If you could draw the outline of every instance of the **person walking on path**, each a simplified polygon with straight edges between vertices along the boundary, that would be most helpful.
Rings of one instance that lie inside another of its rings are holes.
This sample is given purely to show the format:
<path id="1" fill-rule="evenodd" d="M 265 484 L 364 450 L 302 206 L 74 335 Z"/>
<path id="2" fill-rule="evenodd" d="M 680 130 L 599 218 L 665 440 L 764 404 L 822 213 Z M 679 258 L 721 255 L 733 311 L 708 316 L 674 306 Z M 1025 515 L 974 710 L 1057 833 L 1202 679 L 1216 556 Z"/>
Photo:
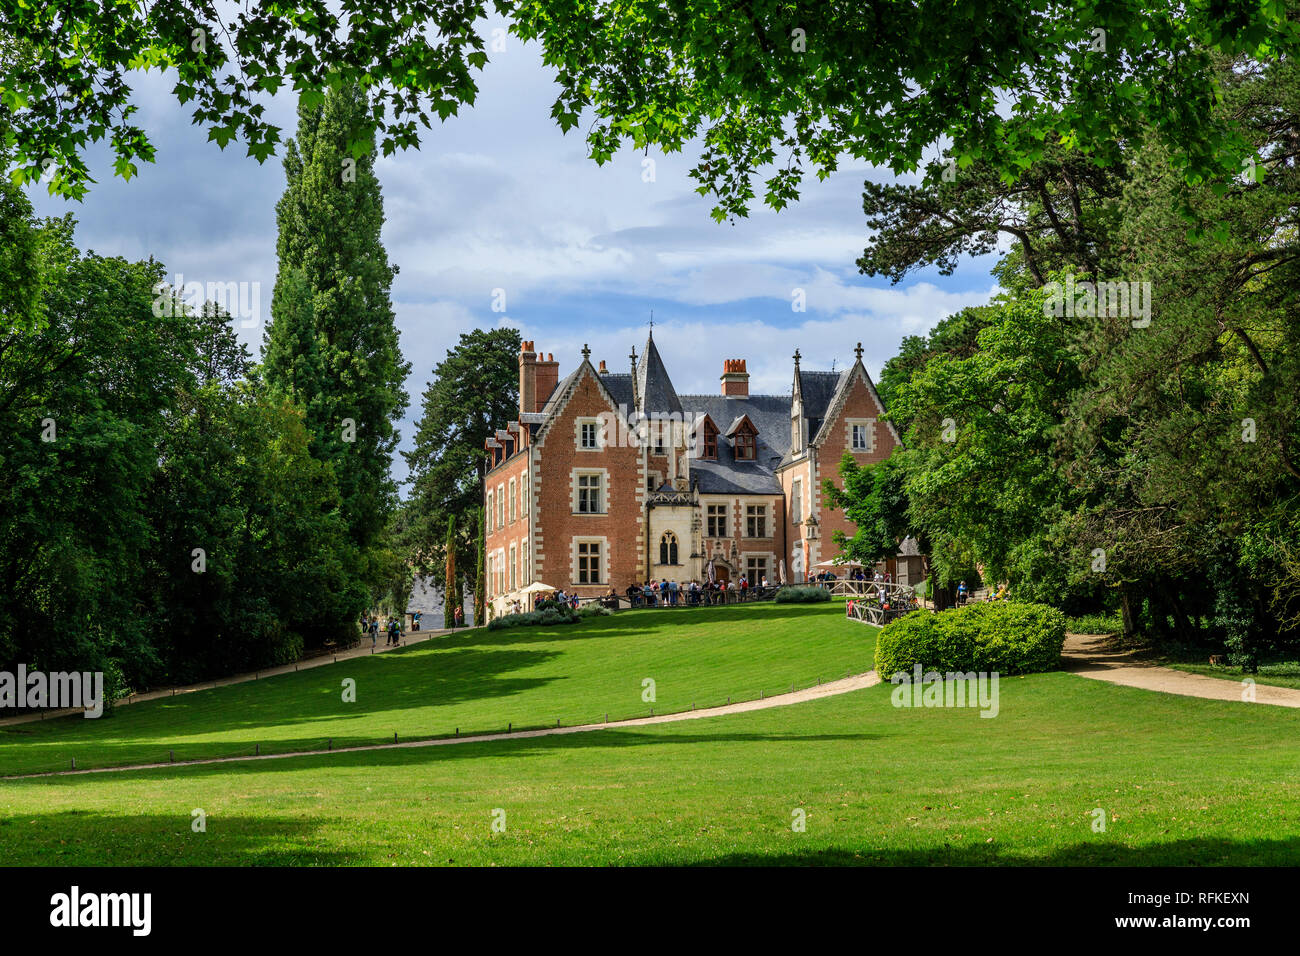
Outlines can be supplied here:
<path id="1" fill-rule="evenodd" d="M 379 622 L 377 616 L 371 616 L 369 623 L 369 629 L 372 640 L 372 648 L 377 646 L 377 637 L 379 629 Z"/>

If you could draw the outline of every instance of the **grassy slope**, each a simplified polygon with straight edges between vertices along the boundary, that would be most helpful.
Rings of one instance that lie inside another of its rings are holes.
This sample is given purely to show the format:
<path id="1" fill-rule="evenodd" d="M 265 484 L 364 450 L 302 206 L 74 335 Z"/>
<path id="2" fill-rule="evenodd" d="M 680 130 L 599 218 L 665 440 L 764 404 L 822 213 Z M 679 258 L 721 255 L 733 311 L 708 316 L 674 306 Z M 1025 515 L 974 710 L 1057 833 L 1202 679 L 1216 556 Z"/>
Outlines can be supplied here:
<path id="1" fill-rule="evenodd" d="M 329 737 L 339 746 L 388 740 L 423 738 L 527 726 L 553 726 L 557 718 L 570 725 L 647 714 L 651 704 L 642 701 L 642 680 L 656 681 L 656 713 L 767 695 L 873 667 L 875 629 L 844 619 L 842 604 L 826 605 L 757 605 L 712 609 L 628 611 L 571 626 L 467 632 L 395 652 L 345 661 L 298 673 L 119 708 L 114 715 L 95 720 L 76 717 L 0 728 L 0 775 L 68 768 L 73 757 L 81 768 L 167 760 L 171 749 L 179 759 L 251 753 L 256 742 L 264 753 L 324 748 Z M 342 679 L 356 680 L 357 703 L 342 702 Z"/>
<path id="2" fill-rule="evenodd" d="M 722 718 L 493 744 L 459 745 L 208 767 L 0 783 L 0 839 L 7 864 L 392 864 L 775 863 L 974 864 L 1002 862 L 1057 864 L 1294 864 L 1300 857 L 1300 716 L 1295 711 L 1150 693 L 1057 673 L 1003 680 L 1000 717 L 982 720 L 974 710 L 896 710 L 887 685 L 817 702 Z M 209 816 L 207 833 L 190 832 L 191 810 L 201 806 Z M 1094 807 L 1106 809 L 1109 827 L 1101 834 L 1090 827 Z M 506 833 L 490 830 L 493 808 L 507 811 Z M 791 832 L 791 812 L 806 809 L 807 832 Z"/>

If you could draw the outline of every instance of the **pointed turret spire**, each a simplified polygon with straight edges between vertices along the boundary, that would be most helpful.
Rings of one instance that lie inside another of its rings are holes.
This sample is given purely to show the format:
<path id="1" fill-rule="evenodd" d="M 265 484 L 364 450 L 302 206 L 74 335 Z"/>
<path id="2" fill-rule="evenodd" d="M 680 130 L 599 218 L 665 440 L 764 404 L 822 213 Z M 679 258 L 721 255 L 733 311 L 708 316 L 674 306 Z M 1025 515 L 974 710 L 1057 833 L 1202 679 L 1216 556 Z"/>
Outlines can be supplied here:
<path id="1" fill-rule="evenodd" d="M 634 379 L 639 412 L 681 412 L 681 404 L 656 346 L 651 335 L 647 340 L 644 350 L 636 367 Z"/>

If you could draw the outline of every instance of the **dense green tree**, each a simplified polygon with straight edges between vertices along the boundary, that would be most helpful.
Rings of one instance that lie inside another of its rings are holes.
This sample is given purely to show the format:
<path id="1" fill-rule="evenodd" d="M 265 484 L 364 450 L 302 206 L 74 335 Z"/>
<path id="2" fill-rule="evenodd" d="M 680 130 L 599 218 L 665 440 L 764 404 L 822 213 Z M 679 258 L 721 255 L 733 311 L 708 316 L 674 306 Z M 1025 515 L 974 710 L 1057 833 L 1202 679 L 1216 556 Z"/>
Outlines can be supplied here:
<path id="1" fill-rule="evenodd" d="M 1048 273 L 1072 266 L 1092 278 L 1108 273 L 1115 255 L 1111 248 L 1117 221 L 1116 204 L 1122 192 L 1125 170 L 1117 145 L 1109 150 L 1111 161 L 1103 166 L 1077 152 L 1051 144 L 1011 182 L 990 163 L 982 159 L 959 171 L 954 160 L 928 167 L 926 179 L 919 185 L 865 182 L 864 207 L 871 239 L 857 265 L 865 275 L 887 275 L 895 284 L 914 270 L 936 265 L 941 274 L 950 276 L 963 256 L 982 256 L 997 250 L 999 242 L 1011 240 L 1013 252 L 1003 258 L 995 272 L 1007 288 L 1015 284 L 1013 275 L 1021 272 L 1031 285 L 1044 285 Z"/>
<path id="2" fill-rule="evenodd" d="M 411 490 L 407 505 L 407 542 L 420 573 L 431 573 L 446 563 L 444 531 L 451 521 L 463 530 L 455 537 L 458 567 L 473 568 L 481 544 L 466 531 L 483 500 L 483 483 L 486 467 L 484 440 L 519 416 L 518 386 L 520 339 L 518 329 L 503 327 L 487 330 L 477 329 L 461 335 L 458 343 L 435 368 L 423 396 L 421 416 L 417 424 L 413 450 L 403 453 L 409 465 Z"/>
<path id="3" fill-rule="evenodd" d="M 972 560 L 1018 594 L 1067 606 L 1119 606 L 1128 625 L 1153 637 L 1216 642 L 1246 668 L 1300 640 L 1300 480 L 1294 451 L 1300 440 L 1300 229 L 1295 210 L 1300 207 L 1300 83 L 1292 63 L 1258 63 L 1240 58 L 1218 64 L 1225 92 L 1218 110 L 1256 157 L 1236 183 L 1188 183 L 1171 174 L 1171 148 L 1157 137 L 1139 138 L 1126 145 L 1120 195 L 1086 195 L 1083 216 L 1114 223 L 1093 275 L 1074 269 L 1035 276 L 1002 260 L 1009 288 L 989 306 L 944 321 L 928 339 L 910 338 L 881 376 L 891 418 L 903 426 L 906 447 L 899 452 L 908 532 L 926 535 L 940 580 Z M 888 473 L 877 465 L 868 476 L 847 468 L 843 506 L 866 523 L 853 545 L 875 554 L 898 529 L 882 529 Z M 903 264 L 927 241 L 923 234 L 883 255 Z M 1075 253 L 1062 244 L 1046 261 L 1069 264 Z M 915 219 L 912 228 L 925 234 L 928 221 Z M 1061 291 L 1074 287 L 1065 309 Z"/>
<path id="4" fill-rule="evenodd" d="M 193 315 L 192 380 L 180 389 L 162 440 L 151 499 L 157 546 L 144 558 L 152 587 L 160 650 L 170 681 L 187 682 L 296 660 L 304 648 L 349 638 L 348 624 L 365 595 L 348 575 L 352 546 L 338 509 L 338 493 L 330 467 L 311 458 L 301 412 L 281 400 L 268 398 L 249 385 L 250 357 L 237 339 L 228 316 L 209 303 Z"/>
<path id="5" fill-rule="evenodd" d="M 156 668 L 152 634 L 140 609 L 142 555 L 154 547 L 150 492 L 173 395 L 186 378 L 190 337 L 185 316 L 154 309 L 154 286 L 162 279 L 162 266 L 80 253 L 74 245 L 70 218 L 36 224 L 10 193 L 0 213 L 0 233 L 13 236 L 33 254 L 12 264 L 21 274 L 14 288 L 27 290 L 11 308 L 29 320 L 5 329 L 0 341 L 0 613 L 0 661 L 45 669 L 108 668 L 112 661 L 130 661 L 138 674 Z"/>
<path id="6" fill-rule="evenodd" d="M 153 145 L 135 118 L 131 72 L 142 67 L 175 71 L 174 94 L 222 147 L 239 138 L 260 162 L 274 151 L 281 132 L 265 118 L 266 100 L 281 88 L 296 90 L 315 108 L 325 93 L 361 83 L 374 93 L 355 142 L 378 141 L 386 152 L 418 144 L 418 125 L 453 114 L 477 94 L 473 72 L 487 64 L 485 20 L 491 12 L 509 17 L 516 37 L 539 41 L 561 87 L 551 113 L 565 131 L 584 122 L 591 157 L 603 163 L 622 145 L 678 151 L 700 137 L 704 148 L 694 171 L 702 192 L 718 196 L 717 216 L 743 214 L 754 196 L 757 171 L 769 168 L 764 200 L 778 208 L 795 198 L 805 167 L 825 176 L 845 154 L 899 171 L 917 168 L 924 150 L 947 137 L 963 164 L 982 159 L 1012 178 L 1041 155 L 1049 140 L 1104 154 L 1111 145 L 1151 128 L 1176 145 L 1176 166 L 1192 175 L 1238 167 L 1239 146 L 1210 107 L 1218 91 L 1206 64 L 1212 51 L 1282 58 L 1295 53 L 1299 41 L 1283 3 L 1040 0 L 1010 6 L 979 0 L 863 0 L 753 0 L 742 5 L 703 0 L 574 3 L 566 0 L 391 0 L 349 3 L 342 12 L 316 1 L 252 0 L 231 19 L 209 0 L 134 5 L 91 0 L 73 5 L 29 3 L 0 5 L 0 32 L 15 39 L 25 55 L 2 61 L 0 108 L 12 113 L 19 174 L 35 180 L 51 158 L 60 170 L 51 187 L 79 196 L 89 179 L 82 156 L 89 143 L 109 138 L 118 175 L 133 175 L 137 159 L 153 161 Z"/>
<path id="7" fill-rule="evenodd" d="M 394 270 L 379 239 L 384 213 L 371 152 L 354 155 L 350 148 L 367 112 L 366 95 L 353 86 L 330 93 L 322 103 L 301 102 L 297 138 L 289 144 L 284 162 L 287 186 L 277 206 L 279 268 L 272 303 L 272 320 L 264 336 L 263 375 L 273 396 L 286 399 L 304 410 L 314 458 L 331 466 L 338 482 L 342 512 L 353 541 L 366 563 L 361 572 L 368 582 L 382 575 L 369 561 L 396 501 L 396 489 L 388 471 L 398 439 L 395 423 L 406 408 L 407 396 L 402 386 L 410 367 L 402 358 L 389 295 Z"/>
<path id="8" fill-rule="evenodd" d="M 840 485 L 828 479 L 823 482 L 826 507 L 844 509 L 845 515 L 855 525 L 855 532 L 850 538 L 840 531 L 835 532 L 835 540 L 841 552 L 866 564 L 872 564 L 897 554 L 900 543 L 911 531 L 906 484 L 906 454 L 899 453 L 873 465 L 859 466 L 847 451 L 839 466 Z"/>

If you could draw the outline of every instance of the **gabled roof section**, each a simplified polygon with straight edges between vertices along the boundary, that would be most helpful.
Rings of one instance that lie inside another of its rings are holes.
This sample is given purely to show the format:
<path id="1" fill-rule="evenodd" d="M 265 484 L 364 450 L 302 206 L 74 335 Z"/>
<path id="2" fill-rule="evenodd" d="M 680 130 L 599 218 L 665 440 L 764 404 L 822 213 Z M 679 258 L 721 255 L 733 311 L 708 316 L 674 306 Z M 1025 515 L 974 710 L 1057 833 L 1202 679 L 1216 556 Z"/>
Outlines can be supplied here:
<path id="1" fill-rule="evenodd" d="M 860 378 L 877 408 L 878 414 L 884 414 L 885 408 L 871 379 L 859 357 L 852 367 L 841 374 L 833 396 L 809 445 L 816 447 L 820 445 L 828 435 L 828 424 L 839 417 L 854 383 Z M 901 445 L 901 438 L 892 422 L 885 422 L 896 444 Z"/>
<path id="2" fill-rule="evenodd" d="M 754 433 L 758 432 L 757 426 L 750 420 L 749 416 L 745 414 L 741 414 L 733 420 L 724 434 L 729 438 L 731 437 L 745 425 Z"/>
<path id="3" fill-rule="evenodd" d="M 841 383 L 848 379 L 852 369 L 847 369 L 841 372 L 825 371 L 800 371 L 799 382 L 805 417 L 812 419 L 819 419 L 823 418 Z"/>
<path id="4" fill-rule="evenodd" d="M 543 410 L 543 421 L 538 430 L 536 439 L 539 443 L 545 436 L 558 412 L 562 409 L 585 374 L 589 375 L 596 383 L 598 388 L 614 412 L 618 411 L 619 404 L 603 379 L 607 377 L 599 375 L 585 355 L 583 360 L 574 371 L 560 381 Z"/>
<path id="5" fill-rule="evenodd" d="M 671 412 L 680 413 L 683 408 L 655 344 L 651 332 L 637 366 L 636 392 L 639 404 L 638 411 L 645 412 Z"/>

